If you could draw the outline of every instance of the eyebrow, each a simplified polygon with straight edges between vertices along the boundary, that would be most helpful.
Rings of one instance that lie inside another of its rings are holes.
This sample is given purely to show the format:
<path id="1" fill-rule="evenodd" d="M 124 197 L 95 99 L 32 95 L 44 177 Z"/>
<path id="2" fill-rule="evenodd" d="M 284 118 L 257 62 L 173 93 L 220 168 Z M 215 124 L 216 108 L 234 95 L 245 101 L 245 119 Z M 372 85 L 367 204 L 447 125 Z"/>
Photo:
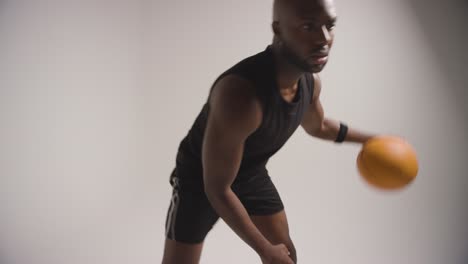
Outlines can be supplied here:
<path id="1" fill-rule="evenodd" d="M 314 23 L 314 24 L 318 24 L 320 22 L 315 18 L 304 16 L 305 17 L 301 17 L 301 21 L 302 20 Z M 337 16 L 333 16 L 335 17 L 330 17 L 328 18 L 328 22 L 335 23 L 337 22 L 338 18 Z"/>

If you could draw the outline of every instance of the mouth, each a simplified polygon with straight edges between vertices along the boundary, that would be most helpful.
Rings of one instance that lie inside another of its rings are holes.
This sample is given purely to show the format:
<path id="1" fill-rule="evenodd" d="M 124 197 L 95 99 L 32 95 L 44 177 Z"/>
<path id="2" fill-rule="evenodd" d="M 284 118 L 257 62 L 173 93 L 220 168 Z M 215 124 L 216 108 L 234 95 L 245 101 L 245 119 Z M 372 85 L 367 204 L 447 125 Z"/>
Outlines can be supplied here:
<path id="1" fill-rule="evenodd" d="M 328 53 L 318 53 L 320 54 L 315 54 L 309 57 L 309 60 L 314 64 L 325 64 L 327 62 L 328 58 Z"/>
<path id="2" fill-rule="evenodd" d="M 317 65 L 322 65 L 326 63 L 329 55 L 329 50 L 330 50 L 329 46 L 319 46 L 321 47 L 317 47 L 311 51 L 309 58 L 310 62 Z"/>

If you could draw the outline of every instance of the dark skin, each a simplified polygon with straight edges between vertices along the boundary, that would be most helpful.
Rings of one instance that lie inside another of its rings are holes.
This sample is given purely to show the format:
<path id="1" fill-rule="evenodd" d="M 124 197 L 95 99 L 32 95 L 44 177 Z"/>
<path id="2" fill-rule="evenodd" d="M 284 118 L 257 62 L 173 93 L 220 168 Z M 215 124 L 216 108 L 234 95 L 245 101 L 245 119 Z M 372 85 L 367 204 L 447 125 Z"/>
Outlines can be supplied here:
<path id="1" fill-rule="evenodd" d="M 242 158 L 245 140 L 261 125 L 263 112 L 260 103 L 253 92 L 253 85 L 248 81 L 236 76 L 226 76 L 216 84 L 209 99 L 210 113 L 205 133 L 202 151 L 202 158 L 204 173 L 205 192 L 211 204 L 219 215 L 241 239 L 257 252 L 264 264 L 289 264 L 298 263 L 295 249 L 289 234 L 289 229 L 285 212 L 283 211 L 271 216 L 249 216 L 246 210 L 231 188 L 239 169 Z M 318 74 L 325 66 L 334 36 L 333 30 L 336 16 L 332 1 L 328 0 L 277 0 L 275 3 L 273 29 L 275 37 L 272 47 L 276 63 L 277 84 L 284 99 L 289 102 L 294 98 L 297 88 L 297 82 L 301 75 L 307 72 L 313 73 L 315 86 L 313 97 L 301 124 L 307 133 L 314 137 L 326 140 L 336 140 L 339 128 L 339 122 L 325 117 L 323 108 L 320 100 L 321 82 Z M 181 264 L 198 263 L 203 244 L 189 245 L 167 240 L 163 264 L 176 263 Z M 345 141 L 363 143 L 374 136 L 349 128 Z"/>
<path id="2" fill-rule="evenodd" d="M 281 0 L 276 2 L 274 20 L 272 27 L 275 34 L 275 40 L 273 44 L 277 68 L 277 82 L 281 93 L 286 101 L 291 101 L 294 97 L 297 90 L 297 83 L 300 76 L 306 72 L 313 72 L 315 88 L 312 103 L 304 117 L 301 125 L 309 135 L 322 139 L 329 140 L 335 140 L 339 129 L 339 122 L 325 117 L 323 108 L 320 99 L 320 94 L 322 85 L 318 73 L 325 67 L 334 39 L 334 30 L 337 18 L 332 0 L 313 1 L 307 0 L 295 0 L 289 1 Z M 345 140 L 349 142 L 363 143 L 373 136 L 349 127 Z M 322 58 L 323 62 L 318 63 L 316 58 Z"/>

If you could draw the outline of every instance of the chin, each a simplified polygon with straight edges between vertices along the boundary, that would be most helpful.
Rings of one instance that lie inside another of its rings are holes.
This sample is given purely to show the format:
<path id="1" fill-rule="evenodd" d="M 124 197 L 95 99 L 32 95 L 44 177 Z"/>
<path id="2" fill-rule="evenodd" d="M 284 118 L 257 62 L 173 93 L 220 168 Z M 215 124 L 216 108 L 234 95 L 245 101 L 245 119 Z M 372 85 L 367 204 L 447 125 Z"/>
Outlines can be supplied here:
<path id="1" fill-rule="evenodd" d="M 308 68 L 307 72 L 312 73 L 318 73 L 322 71 L 324 69 L 325 65 L 325 64 L 321 65 L 310 65 Z"/>
<path id="2" fill-rule="evenodd" d="M 328 62 L 326 62 L 322 64 L 304 63 L 302 68 L 304 71 L 305 72 L 314 73 L 318 73 L 322 71 L 325 67 L 327 63 Z"/>

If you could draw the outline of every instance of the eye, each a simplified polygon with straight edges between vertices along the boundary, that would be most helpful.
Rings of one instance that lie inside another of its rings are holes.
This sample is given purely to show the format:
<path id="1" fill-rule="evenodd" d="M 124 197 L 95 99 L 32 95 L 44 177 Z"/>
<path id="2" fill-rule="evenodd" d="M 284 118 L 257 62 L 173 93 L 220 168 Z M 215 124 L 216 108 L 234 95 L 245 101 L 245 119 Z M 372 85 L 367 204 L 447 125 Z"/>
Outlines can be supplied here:
<path id="1" fill-rule="evenodd" d="M 326 25 L 326 28 L 329 30 L 333 30 L 336 26 L 336 24 L 334 23 L 330 23 Z"/>
<path id="2" fill-rule="evenodd" d="M 308 31 L 312 31 L 314 29 L 314 25 L 310 23 L 306 23 L 308 24 L 303 24 L 302 27 L 303 30 Z"/>

